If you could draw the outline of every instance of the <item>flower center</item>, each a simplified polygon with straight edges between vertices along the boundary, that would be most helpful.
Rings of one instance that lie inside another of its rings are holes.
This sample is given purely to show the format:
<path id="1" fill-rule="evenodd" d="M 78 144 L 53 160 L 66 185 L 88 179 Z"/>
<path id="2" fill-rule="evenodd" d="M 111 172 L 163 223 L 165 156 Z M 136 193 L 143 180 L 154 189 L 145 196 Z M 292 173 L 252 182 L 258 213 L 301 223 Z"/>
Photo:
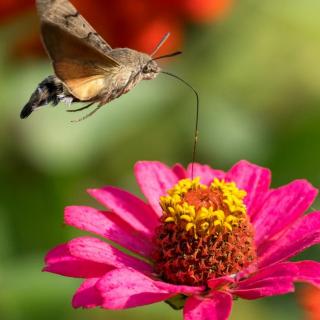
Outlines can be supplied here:
<path id="1" fill-rule="evenodd" d="M 254 232 L 249 220 L 243 200 L 246 196 L 246 192 L 237 188 L 235 183 L 216 179 L 208 186 L 201 184 L 198 178 L 192 180 L 188 179 L 181 180 L 160 199 L 160 204 L 163 211 L 161 223 L 156 232 L 155 242 L 156 248 L 154 254 L 155 270 L 162 279 L 170 283 L 188 285 L 205 285 L 210 278 L 215 278 L 236 273 L 245 268 L 255 260 L 256 254 L 253 238 Z"/>

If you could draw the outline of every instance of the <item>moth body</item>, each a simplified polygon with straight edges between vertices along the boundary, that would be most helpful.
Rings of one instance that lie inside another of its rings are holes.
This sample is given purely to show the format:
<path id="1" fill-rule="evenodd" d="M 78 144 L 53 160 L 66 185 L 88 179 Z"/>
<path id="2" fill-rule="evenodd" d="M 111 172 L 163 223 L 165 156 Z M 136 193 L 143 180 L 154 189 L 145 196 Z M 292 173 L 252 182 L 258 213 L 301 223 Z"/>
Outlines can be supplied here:
<path id="1" fill-rule="evenodd" d="M 51 103 L 54 107 L 61 102 L 65 102 L 68 106 L 75 102 L 82 102 L 89 103 L 88 107 L 96 103 L 98 108 L 128 92 L 142 80 L 150 80 L 155 78 L 161 70 L 150 55 L 126 48 L 118 48 L 112 49 L 109 45 L 89 24 L 78 12 L 74 6 L 67 0 L 36 0 L 41 23 L 41 32 L 43 43 L 52 62 L 55 75 L 48 77 L 40 83 L 28 102 L 21 112 L 21 118 L 27 118 L 35 109 Z M 85 109 L 84 107 L 77 110 L 68 111 L 79 111 Z"/>
<path id="2" fill-rule="evenodd" d="M 108 55 L 119 62 L 119 66 L 115 67 L 114 70 L 108 70 L 108 74 L 104 79 L 104 85 L 101 91 L 91 101 L 99 102 L 105 104 L 115 99 L 128 92 L 142 80 L 150 80 L 155 78 L 160 71 L 160 69 L 157 64 L 153 61 L 151 57 L 147 55 L 128 48 L 115 48 Z"/>
<path id="3" fill-rule="evenodd" d="M 117 61 L 123 66 L 124 66 L 126 70 L 131 72 L 133 76 L 138 76 L 139 81 L 144 80 L 151 80 L 155 78 L 161 70 L 156 62 L 152 58 L 152 57 L 144 53 L 139 52 L 132 49 L 124 48 L 115 48 L 110 53 L 110 57 L 114 58 Z"/>

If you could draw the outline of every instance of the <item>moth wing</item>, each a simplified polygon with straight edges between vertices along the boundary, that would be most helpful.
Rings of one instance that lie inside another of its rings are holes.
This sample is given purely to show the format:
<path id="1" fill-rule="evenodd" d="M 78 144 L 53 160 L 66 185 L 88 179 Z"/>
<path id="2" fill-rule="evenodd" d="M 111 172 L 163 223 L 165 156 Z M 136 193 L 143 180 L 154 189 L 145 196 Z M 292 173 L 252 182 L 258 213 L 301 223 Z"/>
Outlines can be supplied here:
<path id="1" fill-rule="evenodd" d="M 105 54 L 93 47 L 87 42 L 82 39 L 77 37 L 72 34 L 67 32 L 59 26 L 54 24 L 49 23 L 41 24 L 41 29 L 45 45 L 48 51 L 49 56 L 53 62 L 57 61 L 61 61 L 65 59 L 74 60 L 89 60 L 105 66 L 114 67 L 119 67 L 120 63 L 118 62 L 108 54 Z"/>
<path id="2" fill-rule="evenodd" d="M 82 101 L 86 101 L 91 99 L 98 95 L 107 84 L 106 78 L 112 78 L 112 76 L 121 65 L 109 56 L 102 53 L 80 39 L 62 29 L 56 25 L 47 23 L 42 25 L 42 30 L 48 49 L 48 53 L 52 61 L 56 76 L 62 81 L 70 92 L 77 98 Z"/>
<path id="3" fill-rule="evenodd" d="M 109 74 L 105 71 L 93 65 L 82 62 L 71 60 L 65 60 L 65 61 L 53 63 L 54 68 L 55 72 L 58 76 L 63 82 L 70 92 L 70 93 L 81 101 L 88 101 L 100 95 L 107 86 L 108 78 L 110 78 L 111 74 Z"/>
<path id="4" fill-rule="evenodd" d="M 101 52 L 106 54 L 112 50 L 111 46 L 98 34 L 95 30 L 83 17 L 71 3 L 67 0 L 36 0 L 37 8 L 41 21 L 42 25 L 47 23 L 56 25 L 66 32 L 80 39 Z M 49 53 L 51 48 L 47 46 L 45 36 L 43 33 L 43 39 Z"/>

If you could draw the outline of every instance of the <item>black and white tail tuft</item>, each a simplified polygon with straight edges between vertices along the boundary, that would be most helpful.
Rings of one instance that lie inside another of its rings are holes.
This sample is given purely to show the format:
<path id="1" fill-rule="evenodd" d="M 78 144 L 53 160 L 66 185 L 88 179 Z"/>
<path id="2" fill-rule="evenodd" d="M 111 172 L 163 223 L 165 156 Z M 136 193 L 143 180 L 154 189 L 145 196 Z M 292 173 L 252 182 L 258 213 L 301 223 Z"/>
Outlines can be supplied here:
<path id="1" fill-rule="evenodd" d="M 64 101 L 66 98 L 62 82 L 55 76 L 49 76 L 40 83 L 37 88 L 31 96 L 29 102 L 25 105 L 20 114 L 20 118 L 23 119 L 27 118 L 34 110 L 40 107 L 47 105 L 51 103 L 55 107 L 60 101 Z"/>

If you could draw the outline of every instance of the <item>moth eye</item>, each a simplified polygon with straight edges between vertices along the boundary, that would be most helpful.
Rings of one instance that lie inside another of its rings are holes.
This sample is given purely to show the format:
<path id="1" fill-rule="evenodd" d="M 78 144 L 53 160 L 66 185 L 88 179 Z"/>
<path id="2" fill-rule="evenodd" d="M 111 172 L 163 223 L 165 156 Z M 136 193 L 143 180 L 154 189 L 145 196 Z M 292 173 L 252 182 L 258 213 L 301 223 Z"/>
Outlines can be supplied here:
<path id="1" fill-rule="evenodd" d="M 144 72 L 142 73 L 149 73 L 150 71 L 148 65 L 147 65 L 145 66 L 144 67 L 142 71 Z"/>

